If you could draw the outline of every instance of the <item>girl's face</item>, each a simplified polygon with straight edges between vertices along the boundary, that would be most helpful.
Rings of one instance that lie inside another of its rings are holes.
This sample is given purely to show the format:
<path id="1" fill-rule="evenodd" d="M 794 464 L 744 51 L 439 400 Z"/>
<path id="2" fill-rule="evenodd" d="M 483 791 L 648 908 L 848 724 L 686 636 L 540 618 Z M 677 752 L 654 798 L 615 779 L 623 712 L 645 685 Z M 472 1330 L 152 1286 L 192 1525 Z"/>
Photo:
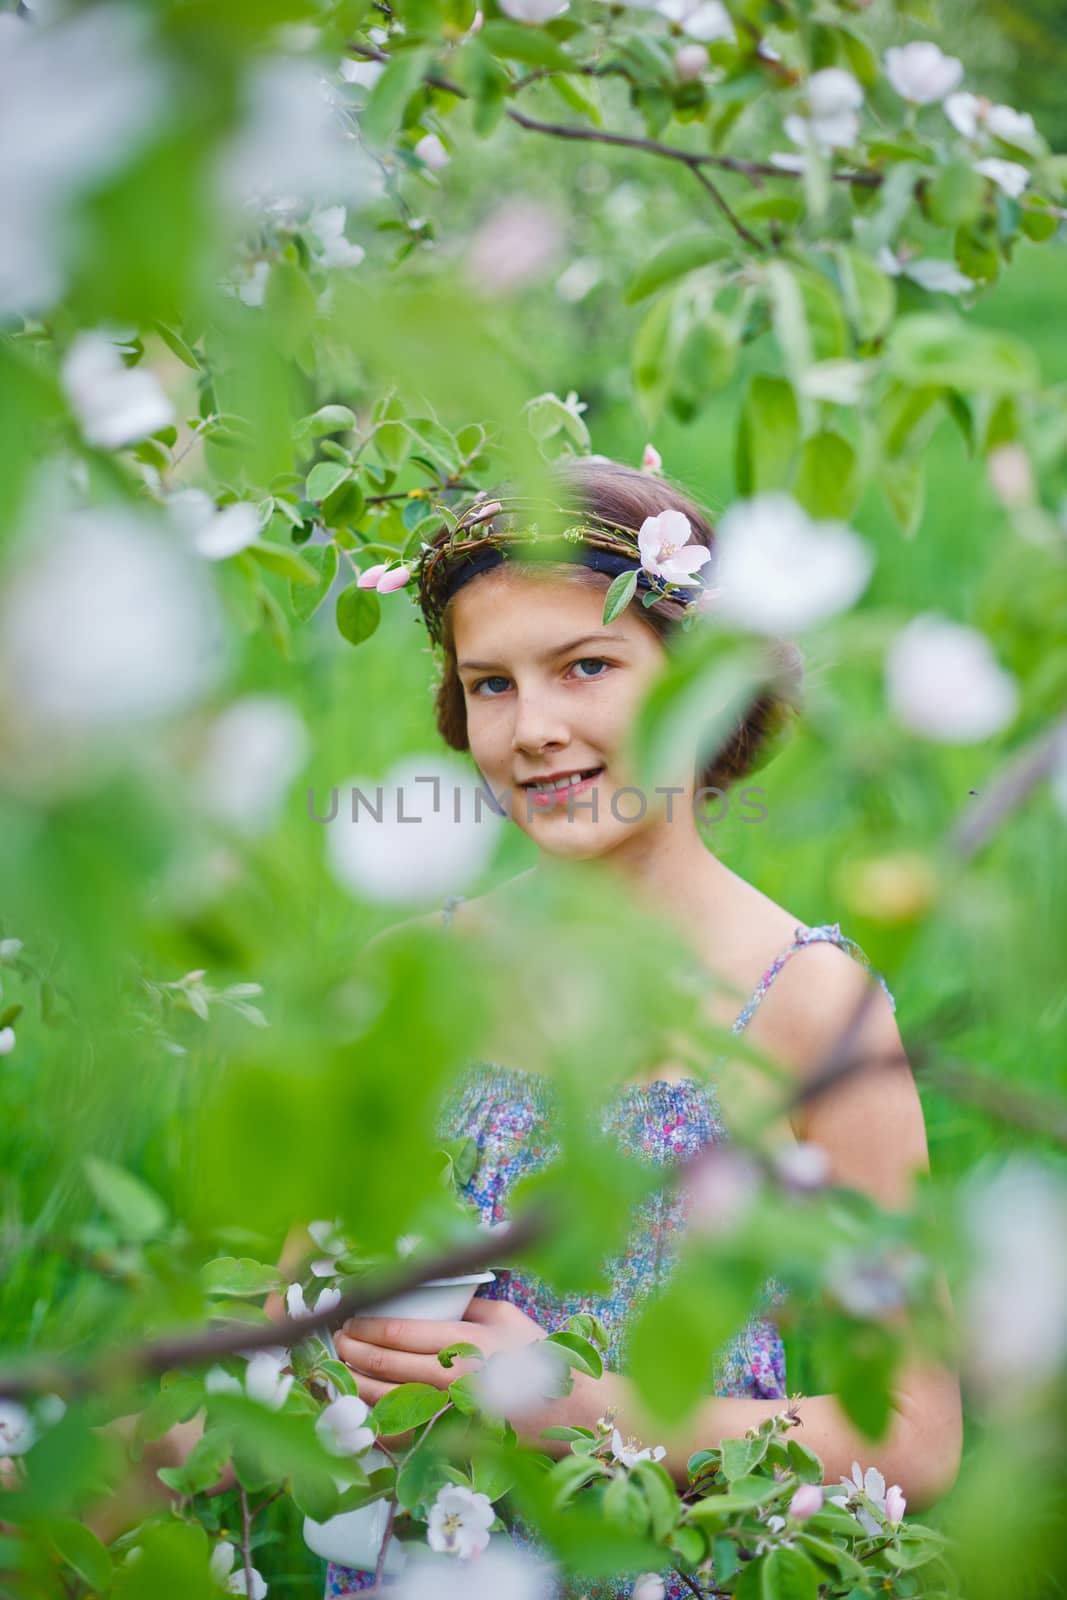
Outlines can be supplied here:
<path id="1" fill-rule="evenodd" d="M 453 640 L 465 700 L 470 751 L 489 789 L 521 829 L 548 853 L 576 858 L 599 856 L 629 842 L 660 819 L 664 796 L 634 791 L 613 797 L 634 779 L 623 767 L 621 753 L 642 698 L 666 662 L 664 646 L 654 632 L 628 608 L 606 628 L 601 624 L 605 592 L 563 578 L 546 580 L 497 571 L 466 584 L 452 600 Z M 549 792 L 531 786 L 531 780 L 552 780 L 578 773 L 582 781 Z"/>

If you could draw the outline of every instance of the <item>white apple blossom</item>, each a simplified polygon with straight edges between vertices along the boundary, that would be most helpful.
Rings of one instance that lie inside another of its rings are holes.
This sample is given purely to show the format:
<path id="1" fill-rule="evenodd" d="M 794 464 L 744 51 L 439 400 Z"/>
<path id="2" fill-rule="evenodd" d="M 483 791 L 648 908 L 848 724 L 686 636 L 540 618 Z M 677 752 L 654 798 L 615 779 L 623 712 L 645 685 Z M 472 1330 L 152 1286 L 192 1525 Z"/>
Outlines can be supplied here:
<path id="1" fill-rule="evenodd" d="M 554 19 L 569 9 L 569 0 L 500 0 L 501 10 L 514 20 L 525 23 L 539 25 Z"/>
<path id="2" fill-rule="evenodd" d="M 1032 114 L 1018 111 L 1004 104 L 994 104 L 985 116 L 985 127 L 989 133 L 1007 143 L 1023 149 L 1032 149 L 1038 141 L 1038 134 Z"/>
<path id="3" fill-rule="evenodd" d="M 861 400 L 871 376 L 870 363 L 861 361 L 831 360 L 814 363 L 800 375 L 798 386 L 802 393 L 814 399 L 823 400 L 842 405 L 855 405 Z"/>
<path id="4" fill-rule="evenodd" d="M 218 509 L 213 499 L 206 491 L 196 488 L 186 488 L 167 496 L 167 507 L 176 525 L 199 556 L 206 560 L 215 561 L 226 559 L 244 549 L 257 538 L 262 526 L 263 519 L 258 507 L 248 502 L 237 501 Z"/>
<path id="5" fill-rule="evenodd" d="M 638 540 L 642 567 L 645 572 L 681 587 L 702 588 L 702 580 L 694 574 L 711 560 L 711 552 L 705 545 L 689 543 L 693 530 L 688 518 L 677 509 L 668 509 L 656 515 L 646 518 L 639 529 Z"/>
<path id="6" fill-rule="evenodd" d="M 501 203 L 479 227 L 471 240 L 465 263 L 466 272 L 474 287 L 496 294 L 506 294 L 521 285 L 547 274 L 559 258 L 564 240 L 559 212 L 540 200 L 518 197 Z"/>
<path id="7" fill-rule="evenodd" d="M 1056 1170 L 1029 1156 L 1018 1154 L 1009 1157 L 996 1171 L 973 1171 L 955 1197 L 961 1226 L 972 1253 L 960 1321 L 964 1334 L 963 1367 L 990 1408 L 1007 1411 L 1037 1387 L 1055 1380 L 1067 1358 L 1067 1257 L 1062 1246 L 1067 1233 L 1067 1184 Z"/>
<path id="8" fill-rule="evenodd" d="M 886 51 L 884 61 L 886 72 L 892 86 L 902 98 L 914 104 L 924 105 L 943 100 L 961 81 L 963 74 L 963 64 L 958 58 L 945 55 L 937 45 L 930 41 L 914 41 L 905 45 L 892 47 Z"/>
<path id="9" fill-rule="evenodd" d="M 282 1369 L 289 1355 L 280 1360 L 268 1351 L 255 1353 L 249 1360 L 245 1376 L 245 1390 L 249 1398 L 271 1410 L 279 1410 L 283 1407 L 295 1380 L 294 1375 L 284 1373 Z"/>
<path id="10" fill-rule="evenodd" d="M 644 1573 L 637 1577 L 631 1590 L 631 1600 L 666 1600 L 666 1585 L 662 1576 L 658 1573 Z"/>
<path id="11" fill-rule="evenodd" d="M 363 247 L 348 240 L 344 233 L 347 213 L 345 205 L 334 205 L 312 211 L 309 221 L 309 226 L 319 243 L 317 258 L 322 266 L 329 268 L 344 268 L 358 266 L 366 258 Z"/>
<path id="12" fill-rule="evenodd" d="M 434 171 L 440 170 L 449 164 L 451 158 L 446 148 L 438 135 L 434 133 L 428 133 L 418 140 L 414 147 L 414 154 L 425 166 Z"/>
<path id="13" fill-rule="evenodd" d="M 680 82 L 696 81 L 706 70 L 709 63 L 709 56 L 706 47 L 700 43 L 694 42 L 681 46 L 676 52 L 674 58 L 675 75 Z"/>
<path id="14" fill-rule="evenodd" d="M 489 1528 L 495 1519 L 492 1503 L 487 1496 L 459 1485 L 447 1484 L 438 1493 L 427 1520 L 427 1541 L 432 1550 L 466 1559 L 484 1551 L 489 1543 Z"/>
<path id="15" fill-rule="evenodd" d="M 1019 694 L 1015 681 L 997 662 L 987 640 L 978 630 L 949 620 L 934 612 L 915 617 L 892 640 L 885 660 L 888 702 L 897 719 L 910 731 L 939 742 L 966 744 L 986 739 L 1009 724 L 1017 713 Z"/>
<path id="16" fill-rule="evenodd" d="M 887 1489 L 885 1506 L 887 1519 L 891 1524 L 896 1525 L 902 1521 L 906 1508 L 907 1501 L 899 1485 L 892 1485 Z"/>
<path id="17" fill-rule="evenodd" d="M 564 1391 L 567 1373 L 566 1364 L 558 1347 L 544 1340 L 535 1340 L 526 1345 L 492 1354 L 472 1377 L 471 1383 L 479 1402 L 486 1411 L 501 1417 L 520 1416 L 537 1408 L 546 1399 L 559 1397 Z"/>
<path id="18" fill-rule="evenodd" d="M 17 1401 L 0 1398 L 0 1458 L 22 1455 L 31 1449 L 37 1437 L 37 1431 L 29 1411 Z"/>
<path id="19" fill-rule="evenodd" d="M 117 449 L 140 440 L 175 421 L 174 407 L 153 373 L 143 366 L 126 367 L 115 344 L 98 332 L 83 332 L 75 337 L 61 364 L 61 383 L 87 442 L 105 449 Z"/>
<path id="20" fill-rule="evenodd" d="M 205 1390 L 210 1394 L 242 1394 L 244 1390 L 241 1380 L 234 1375 L 229 1373 L 220 1365 L 216 1364 L 209 1368 L 205 1374 L 204 1380 Z"/>
<path id="21" fill-rule="evenodd" d="M 967 91 L 958 91 L 947 96 L 943 103 L 943 109 L 947 118 L 956 130 L 966 138 L 972 139 L 977 135 L 980 124 L 984 119 L 992 103 Z"/>
<path id="22" fill-rule="evenodd" d="M 717 614 L 743 627 L 768 634 L 810 627 L 852 605 L 866 587 L 875 561 L 867 545 L 846 525 L 836 522 L 815 523 L 788 495 L 772 491 L 731 506 L 718 526 L 712 576 L 721 589 Z"/>
<path id="23" fill-rule="evenodd" d="M 378 779 L 355 775 L 337 788 L 337 815 L 325 824 L 326 863 L 338 883 L 361 897 L 388 904 L 428 901 L 452 892 L 461 892 L 478 877 L 492 858 L 505 817 L 484 784 L 478 784 L 458 760 L 435 753 L 407 757 Z M 317 813 L 323 815 L 323 801 L 316 799 Z M 440 778 L 440 791 L 428 778 Z"/>
<path id="24" fill-rule="evenodd" d="M 826 1185 L 831 1178 L 831 1163 L 829 1155 L 824 1146 L 811 1141 L 795 1141 L 782 1146 L 774 1153 L 773 1168 L 778 1180 L 788 1187 L 802 1192 L 816 1190 Z"/>
<path id="25" fill-rule="evenodd" d="M 0 682 L 12 697 L 5 713 L 45 759 L 60 741 L 65 749 L 84 747 L 101 733 L 127 737 L 135 726 L 185 707 L 212 686 L 222 666 L 223 636 L 217 598 L 197 564 L 152 524 L 122 507 L 99 507 L 58 516 L 41 540 L 26 539 L 6 577 L 0 609 Z M 42 505 L 28 521 L 27 532 L 46 515 Z"/>
<path id="26" fill-rule="evenodd" d="M 5 1056 L 11 1054 L 15 1047 L 16 1041 L 16 1036 L 15 1031 L 10 1025 L 0 1028 L 0 1056 Z"/>
<path id="27" fill-rule="evenodd" d="M 287 1287 L 285 1299 L 288 1315 L 295 1318 L 310 1314 L 304 1295 L 303 1288 L 299 1282 L 293 1282 Z M 335 1287 L 326 1287 L 321 1290 L 316 1299 L 313 1309 L 316 1313 L 330 1309 L 339 1303 L 341 1298 L 340 1291 Z"/>
<path id="28" fill-rule="evenodd" d="M 662 1460 L 666 1454 L 666 1449 L 663 1445 L 639 1448 L 635 1439 L 629 1437 L 624 1440 L 618 1429 L 614 1428 L 612 1432 L 612 1453 L 615 1460 L 628 1469 L 633 1467 L 637 1462 L 646 1460 L 656 1462 Z"/>
<path id="29" fill-rule="evenodd" d="M 365 1403 L 356 1395 L 342 1395 L 321 1411 L 315 1423 L 316 1434 L 325 1449 L 331 1454 L 341 1457 L 357 1456 L 365 1452 L 374 1443 L 375 1435 L 374 1429 L 365 1425 L 370 1412 Z"/>
<path id="30" fill-rule="evenodd" d="M 662 15 L 679 26 L 688 37 L 705 44 L 718 40 L 733 40 L 736 35 L 731 17 L 722 0 L 658 0 L 654 8 Z"/>
<path id="31" fill-rule="evenodd" d="M 1019 163 L 995 157 L 989 157 L 974 163 L 975 171 L 987 178 L 1011 198 L 1019 198 L 1030 182 L 1030 174 L 1027 168 Z"/>
<path id="32" fill-rule="evenodd" d="M 883 1525 L 860 1500 L 863 1495 L 889 1520 L 900 1521 L 906 1502 L 899 1485 L 894 1485 L 887 1491 L 883 1474 L 876 1467 L 869 1467 L 864 1474 L 858 1461 L 853 1463 L 851 1477 L 842 1476 L 838 1487 L 825 1490 L 825 1500 L 849 1503 L 854 1517 L 869 1536 L 878 1537 L 884 1533 Z M 890 1519 L 887 1507 L 888 1496 L 893 1496 L 892 1510 L 899 1515 Z"/>
<path id="33" fill-rule="evenodd" d="M 1026 449 L 1019 443 L 1012 441 L 998 446 L 989 452 L 986 463 L 990 483 L 998 499 L 1005 505 L 1026 505 L 1032 503 L 1035 497 L 1036 489 L 1031 461 Z"/>
<path id="34" fill-rule="evenodd" d="M 253 837 L 268 831 L 279 819 L 289 787 L 308 759 L 312 743 L 305 724 L 297 709 L 285 698 L 270 693 L 243 696 L 220 713 L 210 725 L 192 777 L 192 791 L 200 808 L 215 820 Z"/>
<path id="35" fill-rule="evenodd" d="M 308 1226 L 308 1232 L 314 1243 L 328 1254 L 310 1263 L 310 1270 L 313 1276 L 320 1278 L 333 1276 L 336 1272 L 337 1258 L 345 1252 L 347 1245 L 340 1219 L 320 1219 L 311 1222 Z"/>
<path id="36" fill-rule="evenodd" d="M 268 1593 L 268 1587 L 261 1575 L 254 1567 L 250 1568 L 251 1584 L 250 1589 L 243 1559 L 236 1547 L 224 1539 L 216 1545 L 210 1559 L 210 1572 L 213 1579 L 225 1593 L 248 1596 L 248 1600 L 264 1600 Z"/>
<path id="37" fill-rule="evenodd" d="M 814 73 L 808 82 L 807 93 L 809 115 L 790 114 L 785 118 L 784 125 L 787 136 L 796 144 L 803 146 L 810 141 L 825 150 L 855 145 L 859 131 L 859 111 L 864 99 L 863 89 L 854 76 L 841 68 L 828 67 Z"/>
<path id="38" fill-rule="evenodd" d="M 0 964 L 10 963 L 16 960 L 23 948 L 23 940 L 16 938 L 0 939 Z"/>

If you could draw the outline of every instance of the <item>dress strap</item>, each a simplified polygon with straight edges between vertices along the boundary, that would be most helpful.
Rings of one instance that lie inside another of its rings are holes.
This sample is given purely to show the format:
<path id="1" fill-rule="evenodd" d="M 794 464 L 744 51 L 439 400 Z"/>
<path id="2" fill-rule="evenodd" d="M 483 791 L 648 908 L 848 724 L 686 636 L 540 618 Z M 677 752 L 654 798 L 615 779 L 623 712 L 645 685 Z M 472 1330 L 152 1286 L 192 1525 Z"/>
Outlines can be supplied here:
<path id="1" fill-rule="evenodd" d="M 442 920 L 445 926 L 449 926 L 452 921 L 452 917 L 455 906 L 464 901 L 466 897 L 461 894 L 454 894 L 447 897 L 441 910 Z"/>
<path id="2" fill-rule="evenodd" d="M 809 927 L 801 923 L 796 928 L 793 942 L 774 961 L 763 975 L 752 996 L 733 1024 L 732 1032 L 739 1033 L 745 1028 L 769 988 L 790 957 L 799 949 L 816 942 L 830 942 L 845 950 L 857 960 L 877 979 L 895 1012 L 896 1002 L 881 974 L 876 971 L 869 959 L 857 943 L 841 933 L 839 923 Z"/>

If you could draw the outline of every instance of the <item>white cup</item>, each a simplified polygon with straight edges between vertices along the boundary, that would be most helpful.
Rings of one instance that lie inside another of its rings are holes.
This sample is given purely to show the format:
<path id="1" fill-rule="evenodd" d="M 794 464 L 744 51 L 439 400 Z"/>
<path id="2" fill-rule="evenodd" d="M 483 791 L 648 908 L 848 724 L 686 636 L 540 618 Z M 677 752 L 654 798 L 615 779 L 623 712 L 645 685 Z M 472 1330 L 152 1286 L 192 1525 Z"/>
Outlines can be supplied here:
<path id="1" fill-rule="evenodd" d="M 367 1506 L 340 1513 L 322 1523 L 305 1516 L 303 1532 L 307 1546 L 322 1558 L 349 1569 L 375 1571 L 388 1518 L 388 1500 L 378 1500 Z M 431 1280 L 391 1298 L 362 1314 L 427 1320 L 457 1320 L 463 1317 L 479 1285 L 493 1281 L 495 1274 L 488 1271 L 447 1279 Z M 402 1571 L 407 1558 L 402 1544 L 391 1539 L 382 1572 L 392 1576 Z M 373 1447 L 360 1459 L 369 1472 L 387 1464 L 387 1458 Z"/>

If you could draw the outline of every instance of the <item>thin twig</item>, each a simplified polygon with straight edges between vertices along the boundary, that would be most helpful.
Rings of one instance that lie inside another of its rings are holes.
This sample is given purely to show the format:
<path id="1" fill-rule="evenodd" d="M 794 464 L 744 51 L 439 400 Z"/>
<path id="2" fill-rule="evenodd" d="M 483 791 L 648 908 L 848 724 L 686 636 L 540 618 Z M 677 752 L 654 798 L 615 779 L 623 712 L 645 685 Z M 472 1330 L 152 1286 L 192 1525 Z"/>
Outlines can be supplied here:
<path id="1" fill-rule="evenodd" d="M 676 1574 L 698 1600 L 706 1600 L 704 1592 L 695 1582 L 690 1576 L 680 1569 L 674 1568 Z"/>
<path id="2" fill-rule="evenodd" d="M 243 1485 L 238 1485 L 242 1521 L 241 1546 L 246 1587 L 246 1593 L 250 1598 L 254 1592 L 251 1555 L 251 1541 L 252 1519 L 248 1503 L 247 1493 Z"/>
<path id="3" fill-rule="evenodd" d="M 698 162 L 689 163 L 692 173 L 710 195 L 716 205 L 737 233 L 759 253 L 766 251 L 766 244 L 749 231 L 737 216 L 719 189 L 702 169 Z"/>
<path id="4" fill-rule="evenodd" d="M 948 851 L 964 862 L 971 859 L 991 837 L 1008 814 L 1019 807 L 1037 785 L 1052 772 L 1058 761 L 1067 759 L 1067 715 L 1047 727 L 1028 744 L 1014 754 L 995 776 L 977 804 L 967 807 L 949 834 L 947 843 Z"/>

